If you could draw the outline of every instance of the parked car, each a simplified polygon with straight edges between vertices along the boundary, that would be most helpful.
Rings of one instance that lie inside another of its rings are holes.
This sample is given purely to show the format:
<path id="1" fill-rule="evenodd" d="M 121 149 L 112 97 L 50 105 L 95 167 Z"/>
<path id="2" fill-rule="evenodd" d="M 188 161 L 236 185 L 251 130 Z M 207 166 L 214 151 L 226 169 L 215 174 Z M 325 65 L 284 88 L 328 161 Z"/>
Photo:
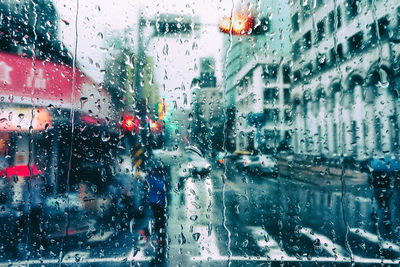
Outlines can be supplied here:
<path id="1" fill-rule="evenodd" d="M 179 176 L 182 177 L 188 177 L 194 175 L 205 175 L 211 172 L 211 165 L 204 156 L 198 148 L 192 147 L 186 147 L 184 151 L 182 154 L 184 162 L 181 167 L 179 171 Z"/>
<path id="2" fill-rule="evenodd" d="M 259 173 L 266 173 L 271 174 L 275 176 L 279 173 L 278 172 L 277 160 L 273 157 L 269 155 L 257 155 L 253 156 L 250 156 L 250 162 L 247 164 L 246 169 L 250 171 L 253 171 Z"/>
<path id="3" fill-rule="evenodd" d="M 236 167 L 240 170 L 246 170 L 247 167 L 251 160 L 251 156 L 247 155 L 241 155 L 236 161 Z"/>

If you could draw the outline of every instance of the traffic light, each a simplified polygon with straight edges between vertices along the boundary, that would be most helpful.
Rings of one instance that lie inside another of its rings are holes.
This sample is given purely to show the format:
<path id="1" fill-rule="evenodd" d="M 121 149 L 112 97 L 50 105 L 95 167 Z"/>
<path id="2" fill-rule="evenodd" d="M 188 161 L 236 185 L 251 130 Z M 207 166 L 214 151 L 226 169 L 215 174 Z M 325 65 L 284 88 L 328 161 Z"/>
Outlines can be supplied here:
<path id="1" fill-rule="evenodd" d="M 121 126 L 125 131 L 130 132 L 137 133 L 139 128 L 139 120 L 136 116 L 128 115 L 124 115 L 123 118 L 121 125 Z"/>
<path id="2" fill-rule="evenodd" d="M 221 19 L 219 23 L 219 27 L 220 31 L 226 33 L 240 36 L 241 35 L 257 35 L 265 33 L 269 30 L 269 22 L 267 18 L 262 18 L 257 21 L 255 17 L 247 12 L 236 12 L 233 16 L 229 17 L 225 17 Z"/>

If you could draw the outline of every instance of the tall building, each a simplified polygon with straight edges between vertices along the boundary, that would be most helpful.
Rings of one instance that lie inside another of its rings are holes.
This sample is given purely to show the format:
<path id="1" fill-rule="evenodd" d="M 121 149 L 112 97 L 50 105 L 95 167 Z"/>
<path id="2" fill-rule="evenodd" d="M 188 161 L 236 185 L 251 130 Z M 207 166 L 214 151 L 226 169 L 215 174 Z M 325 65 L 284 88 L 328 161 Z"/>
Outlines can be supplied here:
<path id="1" fill-rule="evenodd" d="M 359 159 L 397 150 L 399 141 L 398 97 L 399 87 L 399 49 L 398 40 L 400 25 L 400 2 L 396 0 L 377 1 L 361 0 L 318 0 L 314 1 L 296 0 L 291 6 L 291 23 L 292 57 L 293 61 L 292 100 L 294 119 L 294 128 L 292 142 L 295 152 L 301 154 L 323 155 L 328 157 L 345 156 L 352 156 Z"/>
<path id="2" fill-rule="evenodd" d="M 238 116 L 236 123 L 236 150 L 244 150 L 253 151 L 257 150 L 263 153 L 271 153 L 284 143 L 289 142 L 291 125 L 290 86 L 290 68 L 289 63 L 284 57 L 274 56 L 270 56 L 265 58 L 254 60 L 243 67 L 236 77 L 238 85 L 236 89 L 236 107 Z"/>
<path id="3" fill-rule="evenodd" d="M 256 35 L 234 36 L 226 35 L 225 42 L 223 63 L 225 76 L 225 94 L 227 110 L 234 110 L 235 117 L 232 129 L 228 129 L 228 139 L 236 141 L 231 144 L 235 150 L 258 149 L 264 151 L 276 146 L 281 140 L 281 135 L 285 135 L 286 128 L 281 124 L 284 120 L 284 94 L 290 94 L 289 85 L 283 83 L 283 72 L 289 70 L 290 46 L 289 33 L 290 7 L 286 1 L 246 1 L 238 10 L 249 10 L 254 13 L 256 19 L 267 18 L 267 31 L 261 34 Z"/>

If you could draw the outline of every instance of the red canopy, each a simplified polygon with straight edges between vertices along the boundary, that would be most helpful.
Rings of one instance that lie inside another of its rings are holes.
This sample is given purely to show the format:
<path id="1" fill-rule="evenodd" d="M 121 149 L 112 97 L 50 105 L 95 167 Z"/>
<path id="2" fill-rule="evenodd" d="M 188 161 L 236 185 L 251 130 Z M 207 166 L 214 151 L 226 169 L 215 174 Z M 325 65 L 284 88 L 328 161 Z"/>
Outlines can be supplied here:
<path id="1" fill-rule="evenodd" d="M 11 177 L 15 175 L 19 177 L 30 177 L 32 173 L 32 176 L 40 174 L 43 174 L 43 171 L 39 170 L 36 166 L 30 166 L 31 172 L 30 171 L 28 165 L 17 165 L 15 166 L 11 166 L 1 170 L 0 172 L 0 176 L 2 177 L 6 176 L 7 177 Z"/>

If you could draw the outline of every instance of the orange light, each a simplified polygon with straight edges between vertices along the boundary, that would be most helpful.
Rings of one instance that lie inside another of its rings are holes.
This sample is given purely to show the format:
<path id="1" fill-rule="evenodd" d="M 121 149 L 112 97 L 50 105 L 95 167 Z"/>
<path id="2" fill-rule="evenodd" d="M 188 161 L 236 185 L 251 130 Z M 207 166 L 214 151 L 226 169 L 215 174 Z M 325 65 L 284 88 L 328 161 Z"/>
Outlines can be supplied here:
<path id="1" fill-rule="evenodd" d="M 223 17 L 219 23 L 219 29 L 223 32 L 228 33 L 230 32 L 231 24 L 231 19 L 228 17 L 224 17 L 224 19 Z"/>
<path id="2" fill-rule="evenodd" d="M 232 34 L 237 35 L 244 35 L 249 33 L 250 31 L 254 26 L 254 17 L 250 15 L 248 15 L 248 12 L 237 12 L 232 18 L 228 17 L 224 17 L 220 20 L 219 25 L 220 32 L 221 31 L 225 33 L 229 33 L 232 32 Z"/>
<path id="3" fill-rule="evenodd" d="M 219 163 L 223 163 L 223 159 L 219 159 Z"/>

